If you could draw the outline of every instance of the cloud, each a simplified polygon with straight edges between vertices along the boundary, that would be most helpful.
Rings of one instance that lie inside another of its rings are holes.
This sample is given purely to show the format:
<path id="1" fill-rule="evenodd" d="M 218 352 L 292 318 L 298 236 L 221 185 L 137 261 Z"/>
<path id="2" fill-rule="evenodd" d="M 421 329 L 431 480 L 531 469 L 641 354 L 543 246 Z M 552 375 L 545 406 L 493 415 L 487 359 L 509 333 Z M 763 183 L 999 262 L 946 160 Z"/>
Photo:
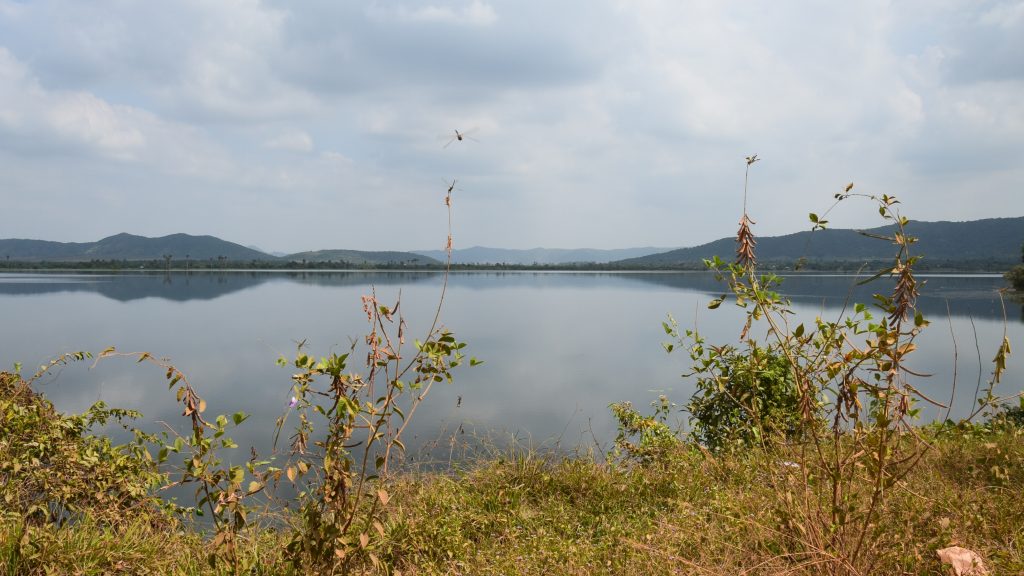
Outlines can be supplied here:
<path id="1" fill-rule="evenodd" d="M 952 219 L 1021 212 L 1024 204 L 1012 195 L 1024 177 L 1014 153 L 1024 147 L 1023 13 L 1020 2 L 927 1 L 850 3 L 738 4 L 664 0 L 460 0 L 343 2 L 262 0 L 186 1 L 158 6 L 110 0 L 14 4 L 0 0 L 0 195 L 14 210 L 50 206 L 68 234 L 127 221 L 156 231 L 225 234 L 244 243 L 294 251 L 320 246 L 402 249 L 437 246 L 447 233 L 431 219 L 444 183 L 458 178 L 456 242 L 515 247 L 665 245 L 695 244 L 728 234 L 735 223 L 743 156 L 760 153 L 751 196 L 760 235 L 803 229 L 805 214 L 852 179 L 861 190 L 898 194 L 920 219 Z M 371 217 L 340 223 L 344 214 L 378 214 L 385 205 L 392 230 L 382 233 Z M 472 127 L 476 139 L 444 148 L 443 134 Z M 160 215 L 132 212 L 126 207 L 137 198 L 161 202 Z M 874 225 L 868 211 L 831 219 L 835 225 Z M 18 221 L 19 235 L 42 237 L 51 232 L 42 225 Z"/>
<path id="2" fill-rule="evenodd" d="M 405 6 L 400 6 L 388 12 L 377 9 L 372 11 L 372 14 L 386 17 L 392 14 L 400 20 L 472 26 L 490 26 L 497 21 L 497 14 L 493 7 L 479 0 L 473 0 L 467 4 L 459 6 L 443 6 L 431 5 L 412 8 Z"/>
<path id="3" fill-rule="evenodd" d="M 90 154 L 124 161 L 157 160 L 150 152 L 161 147 L 159 141 L 174 140 L 173 145 L 192 141 L 193 149 L 203 147 L 190 128 L 164 122 L 149 112 L 128 106 L 114 105 L 86 91 L 54 91 L 43 88 L 26 66 L 13 57 L 8 50 L 0 47 L 0 78 L 3 86 L 0 90 L 0 129 L 5 128 L 8 136 L 0 141 L 0 145 L 17 148 L 22 146 L 62 153 L 71 148 Z"/>
<path id="4" fill-rule="evenodd" d="M 965 84 L 990 81 L 1024 81 L 1024 62 L 1019 55 L 1024 52 L 1024 3 L 1014 0 L 1010 1 L 975 3 L 954 3 L 953 7 L 937 11 L 941 22 L 927 39 L 942 50 L 944 57 L 940 67 L 947 82 Z"/>
<path id="5" fill-rule="evenodd" d="M 77 93 L 55 98 L 47 114 L 48 122 L 55 132 L 64 139 L 77 141 L 88 147 L 92 147 L 112 157 L 125 160 L 135 159 L 137 151 L 145 147 L 145 138 L 132 117 L 134 112 L 127 110 L 117 110 L 105 102 L 89 94 Z"/>
<path id="6" fill-rule="evenodd" d="M 31 62 L 43 86 L 59 89 L 110 89 L 132 104 L 185 121 L 232 122 L 286 118 L 309 113 L 320 105 L 316 96 L 282 79 L 275 69 L 274 55 L 284 50 L 283 32 L 288 12 L 268 7 L 258 0 L 227 0 L 213 4 L 192 0 L 157 7 L 109 0 L 101 0 L 88 4 L 61 2 L 25 5 L 18 15 L 0 21 L 0 30 L 10 49 L 24 61 Z"/>
<path id="7" fill-rule="evenodd" d="M 1012 29 L 1017 27 L 1024 23 L 1024 4 L 1018 0 L 999 3 L 992 7 L 982 12 L 978 19 L 978 23 L 987 26 L 993 26 L 1008 29 Z"/>
<path id="8" fill-rule="evenodd" d="M 282 133 L 277 136 L 266 141 L 265 145 L 270 148 L 286 150 L 297 152 L 311 152 L 314 148 L 313 141 L 309 134 L 301 130 L 290 130 Z"/>
<path id="9" fill-rule="evenodd" d="M 48 90 L 24 63 L 15 58 L 7 49 L 0 47 L 0 144 L 0 168 L 9 186 L 4 193 L 17 204 L 12 208 L 17 212 L 49 214 L 48 222 L 67 220 L 66 229 L 50 230 L 50 234 L 74 234 L 86 220 L 102 227 L 110 206 L 135 207 L 163 202 L 167 184 L 192 181 L 222 186 L 243 174 L 223 147 L 199 128 L 164 119 L 144 109 L 110 102 L 86 90 Z M 21 236 L 47 237 L 46 230 Z M 23 204 L 32 208 L 17 209 Z M 117 231 L 125 229 L 122 223 Z"/>

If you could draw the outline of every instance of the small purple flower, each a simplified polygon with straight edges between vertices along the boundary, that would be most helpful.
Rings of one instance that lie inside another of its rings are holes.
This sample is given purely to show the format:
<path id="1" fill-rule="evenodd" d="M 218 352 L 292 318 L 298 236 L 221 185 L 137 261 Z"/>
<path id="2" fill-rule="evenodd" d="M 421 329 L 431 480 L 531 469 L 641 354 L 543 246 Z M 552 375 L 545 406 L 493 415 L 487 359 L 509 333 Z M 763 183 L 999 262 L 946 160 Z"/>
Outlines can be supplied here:
<path id="1" fill-rule="evenodd" d="M 296 397 L 292 396 L 290 401 L 288 405 L 289 408 L 292 408 L 296 406 L 298 401 Z"/>

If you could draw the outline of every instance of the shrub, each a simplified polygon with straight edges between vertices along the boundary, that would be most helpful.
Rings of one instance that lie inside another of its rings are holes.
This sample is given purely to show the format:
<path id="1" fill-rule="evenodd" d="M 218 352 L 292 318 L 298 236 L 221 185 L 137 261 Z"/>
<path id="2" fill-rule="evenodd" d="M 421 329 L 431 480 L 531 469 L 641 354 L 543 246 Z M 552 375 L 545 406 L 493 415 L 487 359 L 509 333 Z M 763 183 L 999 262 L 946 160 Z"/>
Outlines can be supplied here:
<path id="1" fill-rule="evenodd" d="M 1010 283 L 1014 290 L 1020 291 L 1024 291 L 1024 265 L 1019 265 L 1014 267 L 1009 271 L 1004 274 L 1004 278 Z"/>
<path id="2" fill-rule="evenodd" d="M 651 403 L 655 413 L 650 416 L 641 415 L 629 401 L 610 405 L 610 409 L 618 422 L 618 432 L 615 442 L 616 453 L 624 457 L 636 460 L 643 464 L 666 462 L 675 447 L 679 445 L 679 439 L 667 423 L 668 416 L 674 406 L 663 394 L 657 401 Z"/>
<path id="3" fill-rule="evenodd" d="M 106 436 L 92 435 L 91 429 L 111 421 L 119 422 L 139 418 L 139 414 L 133 411 L 109 408 L 99 401 L 82 414 L 66 415 L 57 412 L 51 402 L 31 389 L 31 384 L 38 375 L 25 381 L 18 372 L 0 372 L 0 495 L 5 509 L 35 524 L 62 523 L 72 522 L 86 514 L 101 522 L 114 523 L 122 520 L 126 511 L 143 507 L 155 509 L 158 502 L 151 492 L 165 481 L 145 447 L 146 437 L 136 432 L 136 442 L 117 446 Z M 54 363 L 62 363 L 67 359 L 81 359 L 87 356 L 80 353 L 62 357 Z"/>
<path id="4" fill-rule="evenodd" d="M 708 356 L 708 371 L 696 381 L 697 390 L 687 405 L 691 418 L 691 433 L 694 439 L 715 452 L 764 444 L 765 440 L 774 437 L 793 438 L 800 429 L 800 395 L 793 380 L 791 368 L 787 359 L 776 352 L 755 345 L 745 352 L 730 346 L 710 350 Z"/>

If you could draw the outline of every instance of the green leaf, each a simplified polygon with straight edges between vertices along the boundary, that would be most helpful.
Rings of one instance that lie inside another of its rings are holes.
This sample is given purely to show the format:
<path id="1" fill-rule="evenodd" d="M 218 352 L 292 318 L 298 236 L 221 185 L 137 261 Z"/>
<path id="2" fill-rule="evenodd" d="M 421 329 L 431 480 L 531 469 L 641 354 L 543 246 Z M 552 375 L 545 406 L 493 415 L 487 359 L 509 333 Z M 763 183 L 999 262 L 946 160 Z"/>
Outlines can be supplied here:
<path id="1" fill-rule="evenodd" d="M 813 212 L 809 214 L 809 218 L 811 222 L 815 223 L 819 223 L 819 219 L 818 215 Z"/>

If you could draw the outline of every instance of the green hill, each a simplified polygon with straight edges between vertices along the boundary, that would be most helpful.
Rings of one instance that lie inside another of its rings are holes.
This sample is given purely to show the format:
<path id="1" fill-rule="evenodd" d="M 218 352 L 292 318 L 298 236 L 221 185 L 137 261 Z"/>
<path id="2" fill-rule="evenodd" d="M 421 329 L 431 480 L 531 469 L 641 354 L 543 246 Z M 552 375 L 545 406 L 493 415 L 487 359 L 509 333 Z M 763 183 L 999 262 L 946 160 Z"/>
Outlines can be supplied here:
<path id="1" fill-rule="evenodd" d="M 279 257 L 211 236 L 195 236 L 181 233 L 155 238 L 122 233 L 95 242 L 73 243 L 20 239 L 0 239 L 0 260 L 9 263 L 52 263 L 43 266 L 58 266 L 62 263 L 125 261 L 159 261 L 168 256 L 174 261 L 238 263 L 242 265 L 267 265 L 272 268 L 323 267 L 433 267 L 441 265 L 441 261 L 424 254 L 394 251 L 366 251 L 337 249 L 300 252 Z M 960 222 L 911 222 L 906 229 L 920 239 L 914 250 L 925 257 L 920 268 L 1006 270 L 1020 261 L 1024 232 L 1024 216 Z M 788 266 L 802 260 L 807 268 L 843 269 L 892 257 L 892 246 L 855 230 L 830 229 L 812 232 L 806 231 L 780 236 L 758 238 L 757 253 L 759 261 L 770 266 Z M 734 238 L 723 238 L 707 244 L 610 262 L 601 266 L 607 269 L 703 269 L 702 260 L 716 255 L 730 261 L 735 251 Z M 891 228 L 881 227 L 864 231 L 869 234 L 882 235 L 891 233 Z"/>
<path id="2" fill-rule="evenodd" d="M 924 222 L 912 221 L 907 227 L 907 232 L 920 240 L 915 246 L 916 253 L 926 256 L 922 263 L 929 267 L 962 267 L 966 265 L 995 269 L 1008 268 L 1021 260 L 1021 247 L 1024 242 L 1024 217 L 996 218 L 964 222 Z M 883 260 L 891 257 L 893 253 L 891 244 L 866 236 L 859 231 L 846 229 L 829 229 L 814 231 L 805 231 L 782 236 L 757 238 L 757 253 L 760 263 L 788 264 L 803 259 L 809 264 L 838 265 Z M 612 262 L 616 268 L 686 268 L 701 267 L 702 260 L 716 255 L 729 261 L 735 253 L 735 239 L 724 238 L 696 247 L 684 248 L 658 254 Z M 863 231 L 875 235 L 891 234 L 892 227 L 881 227 Z"/>
<path id="3" fill-rule="evenodd" d="M 0 239 L 0 257 L 6 261 L 36 263 L 42 262 L 69 263 L 99 261 L 159 261 L 169 255 L 174 262 L 191 261 L 195 263 L 207 261 L 243 263 L 255 262 L 294 268 L 291 263 L 325 264 L 330 263 L 355 266 L 428 266 L 441 264 L 437 260 L 409 252 L 380 252 L 349 250 L 325 250 L 302 252 L 280 257 L 211 236 L 195 236 L 182 233 L 153 238 L 121 233 L 95 242 L 81 243 L 67 243 L 39 240 L 15 239 Z"/>
<path id="4" fill-rule="evenodd" d="M 121 233 L 95 242 L 83 243 L 66 243 L 38 240 L 10 239 L 0 239 L 0 256 L 8 260 L 27 262 L 53 261 L 72 262 L 99 260 L 127 260 L 132 261 L 159 260 L 169 254 L 174 260 L 196 260 L 225 259 L 231 261 L 274 260 L 274 257 L 238 244 L 210 236 L 194 236 L 180 233 L 156 238 L 150 238 L 125 233 Z"/>

